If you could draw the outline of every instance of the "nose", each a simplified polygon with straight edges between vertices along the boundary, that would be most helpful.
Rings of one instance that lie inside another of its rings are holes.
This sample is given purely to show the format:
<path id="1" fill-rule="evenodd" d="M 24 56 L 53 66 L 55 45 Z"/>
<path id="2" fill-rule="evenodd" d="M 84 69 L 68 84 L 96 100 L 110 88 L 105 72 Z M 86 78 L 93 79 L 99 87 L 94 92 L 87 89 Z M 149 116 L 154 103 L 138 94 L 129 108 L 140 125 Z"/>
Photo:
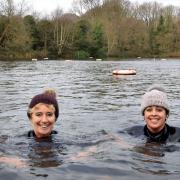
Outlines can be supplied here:
<path id="1" fill-rule="evenodd" d="M 156 109 L 153 108 L 152 112 L 153 113 L 151 114 L 155 116 L 157 113 Z"/>
<path id="2" fill-rule="evenodd" d="M 47 122 L 48 120 L 46 114 L 43 114 L 41 121 L 43 122 Z"/>

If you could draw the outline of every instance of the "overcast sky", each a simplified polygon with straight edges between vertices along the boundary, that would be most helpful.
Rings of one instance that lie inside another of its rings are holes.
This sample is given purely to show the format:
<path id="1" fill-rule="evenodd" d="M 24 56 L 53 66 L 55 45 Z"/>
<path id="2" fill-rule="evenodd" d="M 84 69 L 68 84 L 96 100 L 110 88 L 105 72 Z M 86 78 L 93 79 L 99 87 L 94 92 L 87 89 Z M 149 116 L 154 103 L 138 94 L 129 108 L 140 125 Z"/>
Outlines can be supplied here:
<path id="1" fill-rule="evenodd" d="M 129 0 L 132 2 L 136 2 L 140 3 L 147 2 L 151 2 L 155 1 L 159 3 L 162 3 L 164 5 L 169 5 L 180 6 L 180 0 L 152 0 L 154 1 L 150 0 Z"/>
<path id="2" fill-rule="evenodd" d="M 73 1 L 74 0 L 26 0 L 27 3 L 28 1 L 30 8 L 31 6 L 33 11 L 34 10 L 40 12 L 44 14 L 48 14 L 58 7 L 58 6 L 64 10 L 64 12 L 70 11 L 69 10 L 73 7 L 71 6 Z M 164 5 L 170 5 L 170 4 L 175 6 L 179 6 L 180 8 L 180 0 L 155 0 L 155 1 L 163 4 Z M 140 3 L 145 2 L 149 2 L 153 0 L 129 0 L 132 2 L 136 2 Z M 16 2 L 20 1 L 22 0 L 13 0 Z"/>

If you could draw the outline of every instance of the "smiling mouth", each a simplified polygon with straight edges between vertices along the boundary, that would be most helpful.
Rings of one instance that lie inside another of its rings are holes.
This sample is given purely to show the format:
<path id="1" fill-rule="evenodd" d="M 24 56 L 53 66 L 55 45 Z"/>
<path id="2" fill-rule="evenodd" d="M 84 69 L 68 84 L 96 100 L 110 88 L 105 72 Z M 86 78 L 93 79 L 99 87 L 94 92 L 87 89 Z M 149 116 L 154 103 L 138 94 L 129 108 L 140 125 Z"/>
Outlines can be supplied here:
<path id="1" fill-rule="evenodd" d="M 45 124 L 39 126 L 43 129 L 45 129 L 49 127 L 49 125 L 43 125 Z"/>
<path id="2" fill-rule="evenodd" d="M 156 123 L 160 121 L 157 119 L 153 119 L 155 118 L 151 119 L 150 118 L 151 122 Z"/>

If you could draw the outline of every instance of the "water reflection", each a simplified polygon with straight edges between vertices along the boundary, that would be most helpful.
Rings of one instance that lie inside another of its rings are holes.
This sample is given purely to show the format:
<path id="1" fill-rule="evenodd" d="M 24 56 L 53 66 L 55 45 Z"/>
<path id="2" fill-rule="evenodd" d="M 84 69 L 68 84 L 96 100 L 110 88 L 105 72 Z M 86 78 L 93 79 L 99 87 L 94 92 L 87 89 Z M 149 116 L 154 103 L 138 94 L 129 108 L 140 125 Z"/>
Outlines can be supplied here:
<path id="1" fill-rule="evenodd" d="M 178 145 L 171 144 L 173 145 L 164 144 L 155 142 L 148 142 L 143 145 L 136 146 L 131 150 L 135 153 L 132 154 L 133 160 L 137 161 L 136 162 L 136 164 L 133 168 L 140 172 L 151 174 L 162 175 L 168 175 L 176 173 L 180 173 L 180 169 L 179 171 L 172 170 L 167 168 L 167 163 L 164 157 L 169 155 L 167 153 L 179 152 L 180 148 Z"/>
<path id="2" fill-rule="evenodd" d="M 63 159 L 60 158 L 60 154 L 63 155 L 64 155 L 63 153 L 65 149 L 60 143 L 53 141 L 55 140 L 51 137 L 47 138 L 40 139 L 34 138 L 29 139 L 29 147 L 28 160 L 30 164 L 30 166 L 35 167 L 47 168 L 48 167 L 55 167 L 59 166 L 63 164 Z"/>
<path id="3" fill-rule="evenodd" d="M 143 146 L 136 146 L 132 149 L 135 151 L 139 153 L 141 153 L 145 155 L 157 157 L 161 157 L 165 156 L 165 153 L 168 152 L 174 152 L 180 150 L 180 148 L 176 145 L 169 145 L 153 142 L 149 142 L 151 143 L 145 143 L 145 145 Z"/>

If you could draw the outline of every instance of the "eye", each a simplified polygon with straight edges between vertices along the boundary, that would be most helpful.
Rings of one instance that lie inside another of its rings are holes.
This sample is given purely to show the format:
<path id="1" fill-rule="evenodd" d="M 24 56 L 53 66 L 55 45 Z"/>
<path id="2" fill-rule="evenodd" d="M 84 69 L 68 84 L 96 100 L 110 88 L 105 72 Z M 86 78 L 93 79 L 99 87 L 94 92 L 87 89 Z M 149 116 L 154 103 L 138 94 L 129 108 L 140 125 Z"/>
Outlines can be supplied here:
<path id="1" fill-rule="evenodd" d="M 52 117 L 54 114 L 55 113 L 49 112 L 47 114 L 48 117 Z"/>
<path id="2" fill-rule="evenodd" d="M 43 113 L 37 112 L 36 111 L 35 116 L 40 117 L 42 114 Z"/>
<path id="3" fill-rule="evenodd" d="M 145 111 L 150 112 L 153 110 L 151 109 L 153 108 L 149 107 L 148 108 L 147 107 Z"/>
<path id="4" fill-rule="evenodd" d="M 158 107 L 157 106 L 156 111 L 161 112 L 165 110 L 161 107 Z"/>

